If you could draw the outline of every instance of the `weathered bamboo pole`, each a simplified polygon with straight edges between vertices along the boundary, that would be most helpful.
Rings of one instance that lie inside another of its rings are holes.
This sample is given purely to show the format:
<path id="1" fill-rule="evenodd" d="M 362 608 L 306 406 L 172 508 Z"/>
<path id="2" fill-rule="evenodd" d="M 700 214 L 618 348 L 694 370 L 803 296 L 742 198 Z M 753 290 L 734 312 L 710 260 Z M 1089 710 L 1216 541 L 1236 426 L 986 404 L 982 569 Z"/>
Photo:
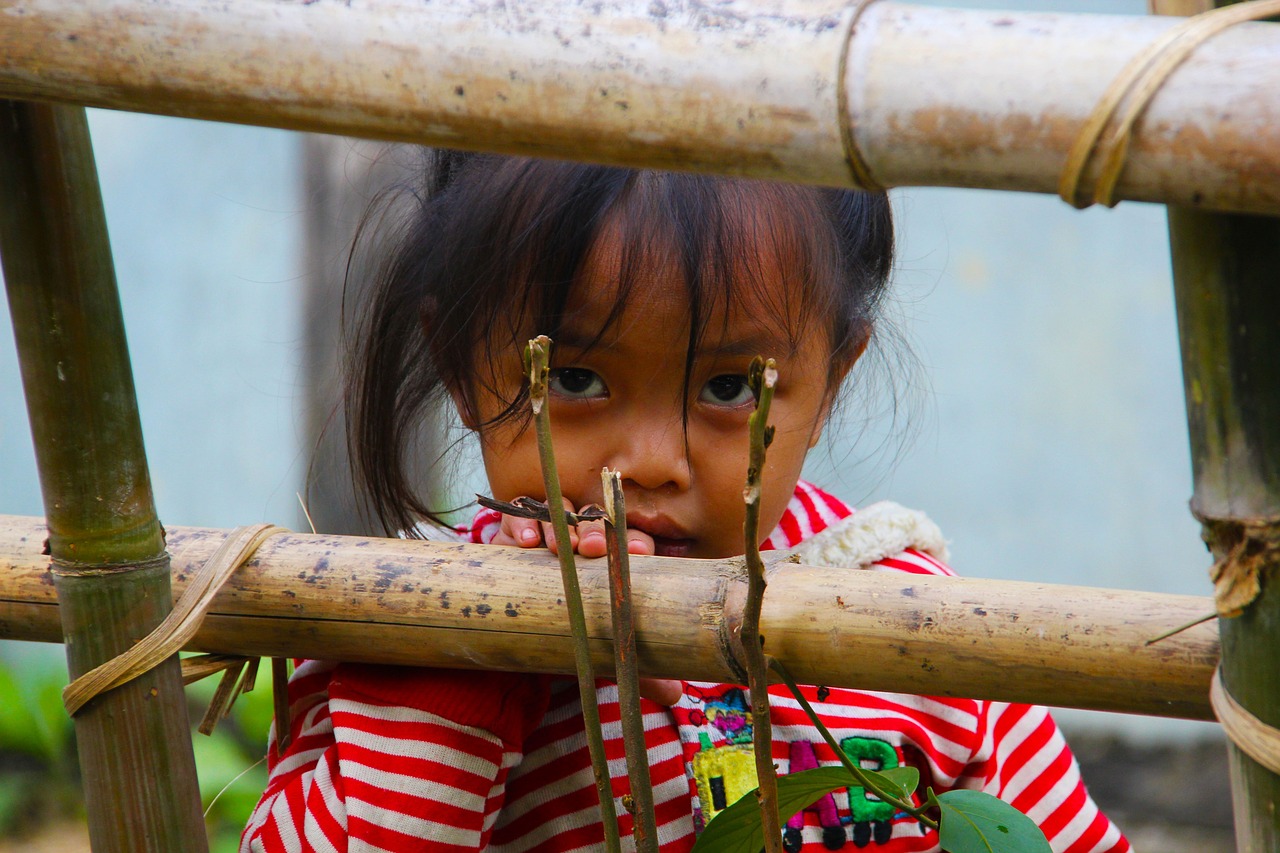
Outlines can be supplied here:
<path id="1" fill-rule="evenodd" d="M 55 570 L 43 574 L 47 597 L 60 602 L 61 630 L 53 620 L 47 631 L 64 644 L 73 678 L 120 653 L 159 623 L 170 609 L 170 577 L 162 530 L 154 507 L 105 220 L 83 108 L 0 101 L 0 248 L 48 523 L 47 548 Z M 136 681 L 98 697 L 76 715 L 76 730 L 91 842 L 96 853 L 207 851 L 187 714 L 177 656 Z"/>
<path id="2" fill-rule="evenodd" d="M 780 564 L 772 567 L 760 625 L 772 652 L 803 683 L 1041 703 L 1188 718 L 1209 719 L 1207 690 L 1217 655 L 1216 634 L 1209 623 L 1147 647 L 1144 641 L 1213 610 L 1209 598 L 1014 582 L 940 578 Z M 220 592 L 192 648 L 216 652 L 519 671 L 571 673 L 573 657 L 555 558 L 543 551 L 292 533 L 269 539 Z M 734 643 L 747 594 L 742 558 L 713 561 L 633 556 L 631 566 L 639 668 L 643 676 L 736 681 L 727 655 L 741 656 Z M 0 638 L 58 641 L 56 604 L 41 543 L 45 534 L 40 519 L 0 515 Z M 601 673 L 613 672 L 606 564 L 601 560 L 580 560 L 581 584 L 594 664 Z M 197 528 L 169 528 L 175 595 L 220 543 L 227 531 Z"/>
<path id="3" fill-rule="evenodd" d="M 1204 536 L 1219 561 L 1238 549 L 1227 566 L 1237 570 L 1246 559 L 1260 559 L 1261 594 L 1237 617 L 1220 619 L 1223 687 L 1250 712 L 1272 727 L 1280 727 L 1280 579 L 1280 382 L 1280 219 L 1219 214 L 1169 207 L 1169 225 L 1195 483 L 1192 510 L 1204 525 Z M 1280 777 L 1229 744 L 1235 831 L 1238 850 L 1280 852 Z M 1159 14 L 1195 14 L 1226 3 L 1209 0 L 1152 0 L 1152 10 Z"/>
<path id="4" fill-rule="evenodd" d="M 1223 685 L 1243 706 L 1269 726 L 1280 727 L 1280 219 L 1217 214 L 1169 208 L 1169 222 L 1195 485 L 1192 510 L 1204 525 L 1204 540 L 1231 573 L 1255 559 L 1262 592 L 1239 616 L 1220 619 Z M 1236 835 L 1240 851 L 1280 851 L 1280 777 L 1231 747 L 1231 766 Z"/>
<path id="5" fill-rule="evenodd" d="M 740 0 L 731 4 L 603 0 L 584 4 L 480 0 L 279 3 L 262 0 L 0 0 L 0 95 L 451 146 L 837 185 L 859 185 L 852 162 L 862 162 L 881 185 L 932 185 L 1054 192 L 1072 140 L 1107 86 L 1130 58 L 1174 23 L 1160 18 L 936 9 L 881 0 L 865 7 L 857 21 L 844 0 Z M 1171 76 L 1138 123 L 1117 197 L 1232 211 L 1280 213 L 1280 27 L 1246 23 L 1211 39 Z"/>

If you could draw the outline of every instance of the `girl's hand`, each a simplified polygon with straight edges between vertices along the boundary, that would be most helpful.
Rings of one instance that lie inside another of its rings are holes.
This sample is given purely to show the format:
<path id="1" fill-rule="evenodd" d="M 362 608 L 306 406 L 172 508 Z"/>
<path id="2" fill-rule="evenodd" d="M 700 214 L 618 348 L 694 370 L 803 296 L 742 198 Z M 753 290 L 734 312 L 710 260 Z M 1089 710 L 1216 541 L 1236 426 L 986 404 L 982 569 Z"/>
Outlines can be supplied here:
<path id="1" fill-rule="evenodd" d="M 500 529 L 490 544 L 537 548 L 545 544 L 554 553 L 558 553 L 553 527 L 549 523 L 503 514 Z M 582 522 L 569 529 L 571 547 L 581 556 L 591 558 L 605 556 L 607 552 L 607 540 L 604 520 Z M 677 680 L 641 678 L 639 682 L 640 696 L 665 706 L 675 705 L 683 694 L 682 682 Z M 629 554 L 654 555 L 654 542 L 650 535 L 635 529 L 628 529 L 628 550 Z M 576 509 L 568 499 L 564 499 L 564 508 L 572 513 Z"/>
<path id="2" fill-rule="evenodd" d="M 551 523 L 507 515 L 503 515 L 499 531 L 492 540 L 492 544 L 534 548 L 545 546 L 553 553 L 559 553 Z M 586 558 L 604 557 L 608 551 L 604 520 L 582 522 L 569 528 L 570 546 L 573 551 Z M 638 529 L 627 529 L 628 553 L 640 555 L 653 555 L 655 551 L 652 537 Z M 566 498 L 563 503 L 566 510 L 575 511 L 573 504 Z"/>

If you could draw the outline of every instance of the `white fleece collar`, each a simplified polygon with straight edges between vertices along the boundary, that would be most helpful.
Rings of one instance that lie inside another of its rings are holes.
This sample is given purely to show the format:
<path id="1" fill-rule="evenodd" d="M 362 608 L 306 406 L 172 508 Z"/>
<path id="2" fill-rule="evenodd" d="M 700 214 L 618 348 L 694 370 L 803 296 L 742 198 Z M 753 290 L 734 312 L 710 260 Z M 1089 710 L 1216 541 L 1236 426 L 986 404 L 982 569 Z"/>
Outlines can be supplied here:
<path id="1" fill-rule="evenodd" d="M 945 563 L 950 559 L 947 544 L 938 526 L 922 512 L 909 509 L 890 501 L 882 501 L 858 510 L 797 546 L 792 552 L 802 564 L 833 567 L 864 568 L 886 558 L 894 556 L 909 548 L 924 552 Z"/>

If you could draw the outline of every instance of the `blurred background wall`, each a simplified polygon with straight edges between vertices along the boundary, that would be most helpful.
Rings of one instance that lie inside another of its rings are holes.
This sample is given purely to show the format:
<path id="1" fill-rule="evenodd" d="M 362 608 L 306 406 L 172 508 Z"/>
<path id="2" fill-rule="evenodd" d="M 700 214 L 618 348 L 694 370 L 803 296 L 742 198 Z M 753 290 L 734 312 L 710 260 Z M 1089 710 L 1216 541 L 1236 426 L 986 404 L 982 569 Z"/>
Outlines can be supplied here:
<path id="1" fill-rule="evenodd" d="M 888 417 L 885 393 L 850 399 L 809 464 L 807 477 L 860 504 L 888 497 L 929 512 L 952 542 L 954 566 L 965 575 L 1208 595 L 1208 558 L 1186 506 L 1191 486 L 1164 209 L 1141 203 L 1079 213 L 1053 197 L 940 189 L 906 189 L 893 192 L 900 232 L 895 323 L 920 365 L 917 371 L 893 348 L 882 363 L 861 365 L 854 378 L 872 391 L 890 383 L 902 404 Z M 358 527 L 344 494 L 341 455 L 319 437 L 333 410 L 338 350 L 336 318 L 351 231 L 376 187 L 406 179 L 412 157 L 382 155 L 378 147 L 333 138 L 93 110 L 90 114 L 160 517 L 167 523 L 230 527 L 264 520 L 305 529 L 297 498 L 314 459 L 322 486 L 310 497 L 322 530 Z M 1212 725 L 1063 711 L 1092 789 L 1118 817 L 1139 824 L 1131 791 L 1120 790 L 1118 768 L 1149 778 L 1145 794 L 1166 804 L 1154 823 L 1175 824 L 1181 841 L 1149 834 L 1150 849 L 1229 849 L 1229 807 L 1205 796 L 1227 790 L 1220 735 Z M 12 337 L 0 333 L 0 514 L 42 513 Z M 1142 14 L 1143 0 L 976 1 L 932 4 Z M 61 667 L 61 650 L 0 641 L 0 664 L 16 669 Z M 459 496 L 483 488 L 483 481 L 457 482 Z M 1184 786 L 1179 769 L 1194 773 L 1200 783 Z M 7 308 L 0 304 L 0 328 L 8 328 Z"/>

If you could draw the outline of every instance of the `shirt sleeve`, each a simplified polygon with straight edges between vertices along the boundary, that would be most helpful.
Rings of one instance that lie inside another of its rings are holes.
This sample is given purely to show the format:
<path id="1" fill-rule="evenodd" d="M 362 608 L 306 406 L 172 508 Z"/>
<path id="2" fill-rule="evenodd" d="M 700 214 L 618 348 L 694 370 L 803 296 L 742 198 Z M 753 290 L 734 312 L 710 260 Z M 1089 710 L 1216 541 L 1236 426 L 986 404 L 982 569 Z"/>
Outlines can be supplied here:
<path id="1" fill-rule="evenodd" d="M 1127 853 L 1131 846 L 1118 829 L 1099 809 L 1086 790 L 1076 760 L 1047 709 L 1040 706 L 986 701 L 982 718 L 982 741 L 977 754 L 957 783 L 957 787 L 980 790 L 998 797 L 1024 813 L 1041 828 L 1055 853 Z"/>
<path id="2" fill-rule="evenodd" d="M 338 665 L 309 661 L 300 665 L 290 682 L 291 740 L 284 754 L 277 757 L 273 730 L 269 783 L 241 838 L 240 853 L 291 851 L 323 853 L 352 849 L 419 850 L 429 838 L 433 851 L 476 851 L 485 848 L 504 797 L 506 776 L 522 757 L 521 744 L 545 713 L 549 692 L 546 676 L 347 664 Z"/>

